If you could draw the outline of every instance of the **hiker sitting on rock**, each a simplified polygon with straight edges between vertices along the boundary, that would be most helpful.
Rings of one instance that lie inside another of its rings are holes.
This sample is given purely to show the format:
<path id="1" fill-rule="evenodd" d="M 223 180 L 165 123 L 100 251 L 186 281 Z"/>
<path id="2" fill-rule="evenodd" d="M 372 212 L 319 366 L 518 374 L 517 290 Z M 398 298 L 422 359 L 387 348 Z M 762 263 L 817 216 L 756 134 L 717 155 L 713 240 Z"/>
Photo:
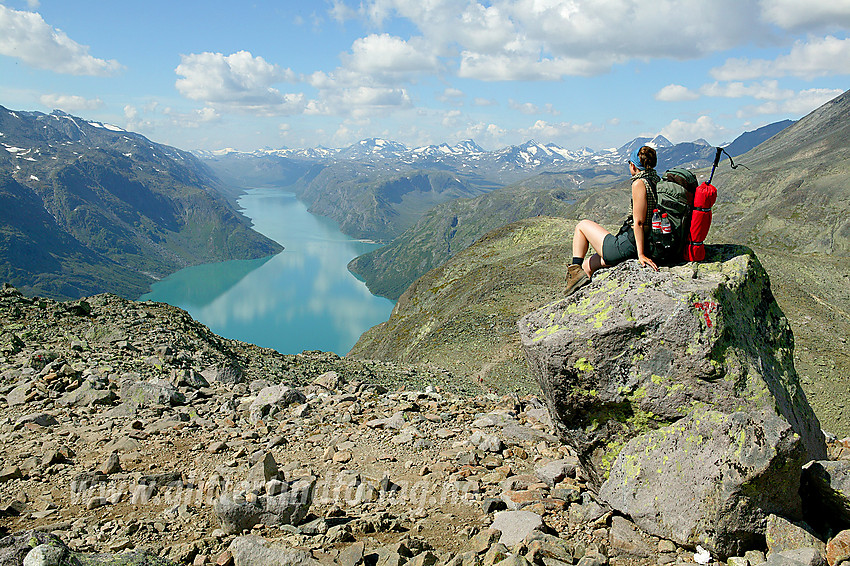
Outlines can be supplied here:
<path id="1" fill-rule="evenodd" d="M 657 155 L 655 150 L 647 145 L 633 151 L 628 160 L 632 183 L 631 188 L 631 217 L 616 236 L 610 233 L 596 222 L 584 219 L 576 225 L 572 248 L 572 262 L 567 271 L 566 295 L 570 295 L 589 282 L 594 272 L 603 267 L 613 266 L 628 259 L 637 259 L 643 265 L 648 265 L 654 269 L 658 269 L 653 259 L 647 256 L 648 247 L 646 235 L 651 228 L 652 213 L 657 205 L 651 189 L 661 180 L 654 168 L 657 163 Z M 589 246 L 593 246 L 596 253 L 585 259 Z"/>

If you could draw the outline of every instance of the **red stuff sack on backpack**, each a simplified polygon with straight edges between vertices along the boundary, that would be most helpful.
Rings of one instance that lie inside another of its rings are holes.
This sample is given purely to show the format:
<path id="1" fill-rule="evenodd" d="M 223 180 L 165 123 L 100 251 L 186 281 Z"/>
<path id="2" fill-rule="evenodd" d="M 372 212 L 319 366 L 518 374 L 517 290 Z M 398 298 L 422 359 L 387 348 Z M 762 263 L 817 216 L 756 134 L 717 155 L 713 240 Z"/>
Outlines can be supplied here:
<path id="1" fill-rule="evenodd" d="M 684 249 L 684 260 L 689 261 L 702 261 L 705 257 L 704 241 L 708 233 L 712 217 L 711 207 L 715 204 L 717 196 L 717 190 L 713 185 L 703 182 L 695 191 L 693 208 L 691 214 L 689 243 Z"/>

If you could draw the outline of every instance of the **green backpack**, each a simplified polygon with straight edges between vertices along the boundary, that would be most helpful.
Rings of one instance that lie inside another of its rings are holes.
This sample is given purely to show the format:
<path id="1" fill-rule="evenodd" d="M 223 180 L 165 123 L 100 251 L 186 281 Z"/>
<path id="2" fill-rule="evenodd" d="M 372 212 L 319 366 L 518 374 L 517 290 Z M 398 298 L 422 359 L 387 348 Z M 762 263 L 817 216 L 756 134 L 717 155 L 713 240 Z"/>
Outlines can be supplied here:
<path id="1" fill-rule="evenodd" d="M 683 248 L 687 243 L 690 226 L 690 217 L 693 204 L 694 193 L 697 187 L 697 180 L 694 174 L 685 168 L 672 168 L 665 173 L 653 189 L 657 207 L 661 213 L 667 213 L 667 217 L 671 224 L 672 229 L 669 235 L 660 234 L 653 230 L 649 230 L 649 247 L 650 255 L 656 262 L 667 263 L 675 263 L 681 260 Z"/>

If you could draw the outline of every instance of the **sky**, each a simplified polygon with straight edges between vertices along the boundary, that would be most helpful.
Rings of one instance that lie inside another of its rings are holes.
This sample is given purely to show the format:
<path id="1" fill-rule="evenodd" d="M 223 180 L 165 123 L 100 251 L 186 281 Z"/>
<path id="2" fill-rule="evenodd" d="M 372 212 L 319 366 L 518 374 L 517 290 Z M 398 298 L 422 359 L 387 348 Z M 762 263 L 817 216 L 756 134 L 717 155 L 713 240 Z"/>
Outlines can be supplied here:
<path id="1" fill-rule="evenodd" d="M 0 0 L 0 104 L 10 109 L 49 112 L 55 109 L 138 132 L 154 141 L 189 150 L 342 147 L 375 136 L 415 146 L 472 139 L 488 150 L 533 140 L 572 149 L 617 147 L 637 137 L 661 134 L 675 143 L 703 138 L 716 146 L 773 121 L 798 119 L 850 88 L 850 0 L 341 0 L 319 1 L 147 0 Z"/>

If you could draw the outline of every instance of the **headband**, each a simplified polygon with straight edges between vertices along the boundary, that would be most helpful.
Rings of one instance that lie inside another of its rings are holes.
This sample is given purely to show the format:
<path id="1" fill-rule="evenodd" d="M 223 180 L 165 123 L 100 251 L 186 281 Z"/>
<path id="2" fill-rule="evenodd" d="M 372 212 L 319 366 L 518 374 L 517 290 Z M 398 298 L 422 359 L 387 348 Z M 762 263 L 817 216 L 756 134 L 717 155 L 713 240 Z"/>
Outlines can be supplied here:
<path id="1" fill-rule="evenodd" d="M 644 171 L 645 167 L 641 164 L 639 156 L 639 152 L 641 148 L 637 148 L 630 154 L 629 161 L 639 170 Z"/>

